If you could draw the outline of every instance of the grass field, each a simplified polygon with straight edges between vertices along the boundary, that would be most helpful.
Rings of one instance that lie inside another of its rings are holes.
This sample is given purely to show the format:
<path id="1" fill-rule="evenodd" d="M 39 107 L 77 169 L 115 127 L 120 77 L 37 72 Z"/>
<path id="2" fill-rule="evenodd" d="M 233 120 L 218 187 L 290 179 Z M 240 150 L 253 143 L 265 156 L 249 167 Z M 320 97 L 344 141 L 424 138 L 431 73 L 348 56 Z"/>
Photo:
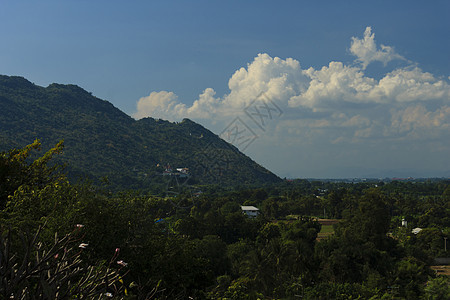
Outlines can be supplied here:
<path id="1" fill-rule="evenodd" d="M 334 230 L 333 225 L 339 222 L 339 220 L 333 219 L 318 219 L 318 222 L 322 224 L 321 230 L 318 234 L 317 239 L 319 241 L 327 238 L 333 234 L 334 234 Z"/>
<path id="2" fill-rule="evenodd" d="M 431 270 L 432 268 L 436 273 L 436 275 L 449 276 L 450 276 L 450 266 L 445 265 L 442 265 L 438 266 L 431 266 Z"/>
<path id="3" fill-rule="evenodd" d="M 334 230 L 333 225 L 322 225 L 320 233 L 334 233 Z"/>

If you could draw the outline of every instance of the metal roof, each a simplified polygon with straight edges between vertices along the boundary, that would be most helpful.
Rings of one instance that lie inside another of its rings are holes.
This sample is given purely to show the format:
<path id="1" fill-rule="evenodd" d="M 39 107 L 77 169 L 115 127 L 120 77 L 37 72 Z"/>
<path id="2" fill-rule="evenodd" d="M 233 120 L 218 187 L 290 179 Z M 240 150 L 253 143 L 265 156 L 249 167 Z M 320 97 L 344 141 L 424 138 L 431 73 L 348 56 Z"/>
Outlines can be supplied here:
<path id="1" fill-rule="evenodd" d="M 259 209 L 253 206 L 241 206 L 241 209 L 245 211 L 259 211 Z"/>

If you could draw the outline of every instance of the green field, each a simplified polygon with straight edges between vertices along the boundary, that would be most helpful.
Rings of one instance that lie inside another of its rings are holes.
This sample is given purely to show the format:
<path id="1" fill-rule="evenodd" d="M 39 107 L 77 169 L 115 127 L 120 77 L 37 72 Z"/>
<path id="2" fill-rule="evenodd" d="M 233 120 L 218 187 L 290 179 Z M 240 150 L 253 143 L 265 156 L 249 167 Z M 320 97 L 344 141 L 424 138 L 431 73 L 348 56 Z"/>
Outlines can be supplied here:
<path id="1" fill-rule="evenodd" d="M 334 230 L 333 225 L 322 225 L 320 233 L 334 233 Z"/>
<path id="2" fill-rule="evenodd" d="M 325 239 L 334 234 L 334 230 L 333 225 L 322 225 L 321 230 L 318 234 L 317 239 L 319 241 Z"/>

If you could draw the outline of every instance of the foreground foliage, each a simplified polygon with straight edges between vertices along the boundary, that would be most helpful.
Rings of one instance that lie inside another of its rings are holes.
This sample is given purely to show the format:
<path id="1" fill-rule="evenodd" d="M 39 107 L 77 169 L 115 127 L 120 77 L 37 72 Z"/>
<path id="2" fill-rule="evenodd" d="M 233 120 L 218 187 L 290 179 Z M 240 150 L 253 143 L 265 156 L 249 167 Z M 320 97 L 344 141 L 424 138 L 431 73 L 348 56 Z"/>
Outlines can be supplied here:
<path id="1" fill-rule="evenodd" d="M 448 279 L 436 278 L 429 266 L 435 257 L 446 255 L 442 242 L 448 235 L 449 183 L 445 182 L 415 184 L 351 184 L 296 181 L 254 189 L 224 190 L 216 186 L 204 186 L 202 195 L 177 195 L 191 198 L 186 202 L 134 192 L 111 193 L 106 187 L 94 186 L 88 182 L 74 185 L 69 182 L 57 164 L 52 164 L 52 157 L 62 151 L 62 142 L 40 157 L 32 159 L 32 153 L 41 147 L 38 141 L 27 147 L 1 153 L 0 158 L 0 293 L 2 297 L 63 299 L 67 298 L 184 299 L 191 297 L 197 299 L 291 299 L 295 298 L 318 299 L 399 299 L 444 299 L 449 295 Z M 322 226 L 313 215 L 319 216 L 325 210 L 334 217 L 341 217 L 332 236 L 318 243 L 317 238 Z M 257 205 L 264 212 L 256 218 L 248 218 L 241 211 L 240 205 Z M 401 218 L 407 218 L 411 226 L 424 226 L 423 233 L 413 234 L 410 227 L 401 227 Z M 191 203 L 187 206 L 178 203 Z"/>
<path id="2" fill-rule="evenodd" d="M 11 230 L 5 233 L 5 236 L 0 236 L 0 276 L 1 280 L 0 293 L 4 299 L 66 299 L 72 297 L 87 299 L 101 298 L 121 294 L 123 289 L 121 282 L 121 276 L 118 269 L 112 266 L 117 257 L 118 253 L 113 256 L 109 264 L 88 265 L 83 263 L 82 256 L 83 244 L 75 231 L 60 238 L 56 234 L 54 242 L 50 247 L 40 241 L 40 235 L 42 228 L 39 228 L 33 236 L 19 234 L 22 244 L 20 250 L 16 249 Z"/>

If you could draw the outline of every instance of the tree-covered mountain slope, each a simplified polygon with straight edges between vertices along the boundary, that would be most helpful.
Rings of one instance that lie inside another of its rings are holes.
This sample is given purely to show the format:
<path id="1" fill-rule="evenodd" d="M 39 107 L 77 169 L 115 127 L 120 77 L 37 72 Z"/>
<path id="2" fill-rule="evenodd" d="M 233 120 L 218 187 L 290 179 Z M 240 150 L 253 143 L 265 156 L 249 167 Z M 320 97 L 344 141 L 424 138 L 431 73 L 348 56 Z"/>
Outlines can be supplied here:
<path id="1" fill-rule="evenodd" d="M 21 77 L 0 76 L 0 152 L 15 147 L 23 147 L 36 139 L 40 140 L 45 150 L 53 146 L 60 140 L 64 140 L 65 150 L 60 159 L 68 164 L 68 171 L 72 178 L 82 175 L 97 179 L 107 177 L 111 185 L 123 188 L 134 188 L 145 189 L 156 182 L 164 182 L 162 175 L 168 165 L 177 174 L 176 168 L 188 168 L 189 176 L 195 183 L 232 185 L 241 184 L 262 184 L 280 180 L 277 176 L 259 165 L 211 132 L 200 125 L 187 119 L 177 123 L 147 118 L 136 120 L 114 107 L 111 103 L 94 97 L 90 93 L 75 85 L 52 84 L 45 88 L 36 85 Z"/>

